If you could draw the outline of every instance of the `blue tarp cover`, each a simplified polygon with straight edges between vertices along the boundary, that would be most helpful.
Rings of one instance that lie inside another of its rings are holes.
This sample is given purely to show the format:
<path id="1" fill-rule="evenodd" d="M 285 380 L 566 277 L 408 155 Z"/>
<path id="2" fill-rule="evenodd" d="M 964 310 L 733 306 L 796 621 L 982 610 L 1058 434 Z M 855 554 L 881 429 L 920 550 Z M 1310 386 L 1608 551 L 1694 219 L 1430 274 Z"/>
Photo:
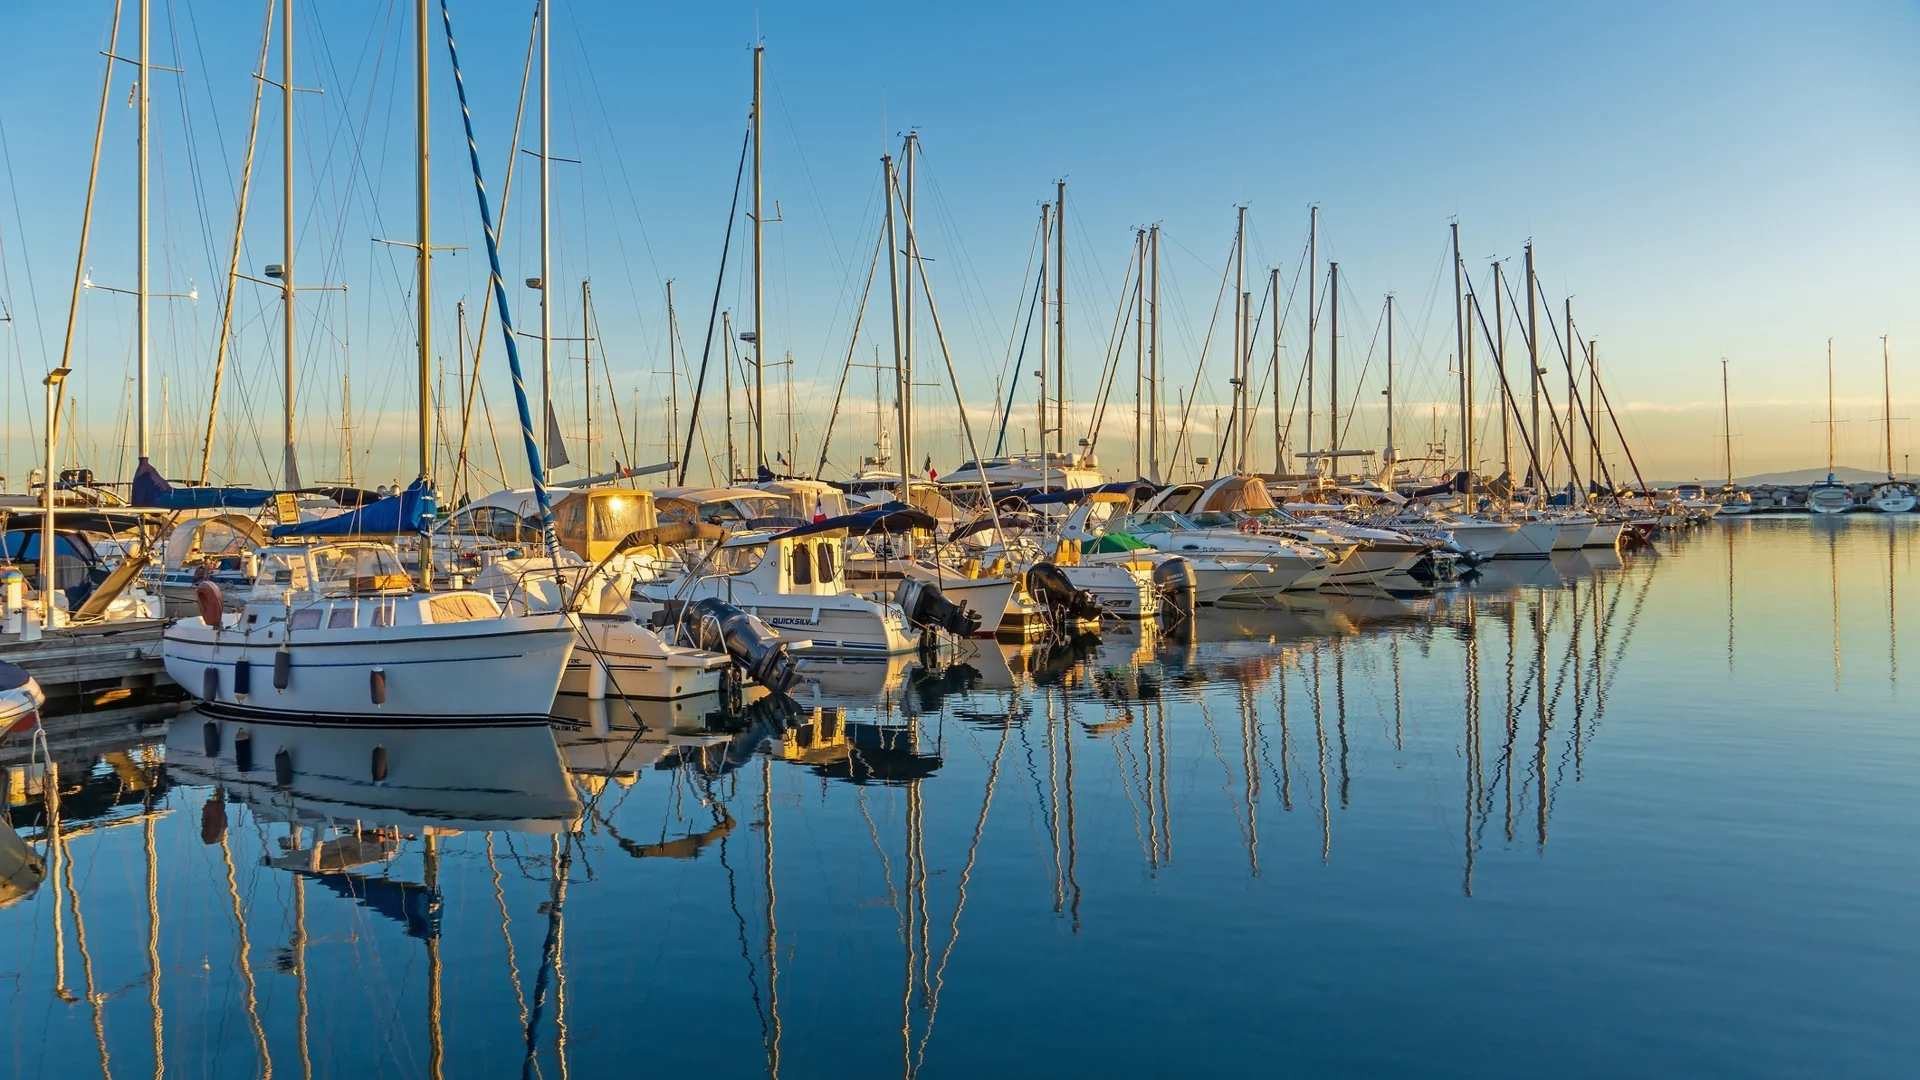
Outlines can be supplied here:
<path id="1" fill-rule="evenodd" d="M 141 459 L 130 487 L 132 506 L 179 510 L 237 508 L 257 508 L 265 505 L 273 499 L 275 491 L 242 487 L 173 487 L 147 459 Z"/>
<path id="2" fill-rule="evenodd" d="M 273 538 L 304 536 L 336 537 L 343 536 L 387 536 L 420 533 L 423 520 L 430 512 L 424 480 L 416 479 L 405 491 L 330 517 L 275 527 L 272 531 Z"/>

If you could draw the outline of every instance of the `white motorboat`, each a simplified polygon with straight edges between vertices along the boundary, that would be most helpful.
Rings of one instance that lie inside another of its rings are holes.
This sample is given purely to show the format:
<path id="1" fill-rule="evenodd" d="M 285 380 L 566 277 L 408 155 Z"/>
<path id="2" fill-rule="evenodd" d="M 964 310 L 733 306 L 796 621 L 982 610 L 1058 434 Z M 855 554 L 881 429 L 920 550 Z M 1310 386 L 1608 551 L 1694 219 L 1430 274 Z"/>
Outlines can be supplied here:
<path id="1" fill-rule="evenodd" d="M 732 535 L 679 576 L 637 583 L 631 612 L 644 622 L 670 602 L 718 598 L 760 619 L 785 641 L 808 641 L 813 649 L 880 655 L 913 652 L 920 637 L 898 605 L 866 599 L 850 590 L 843 579 L 843 536 L 824 534 L 793 535 L 754 531 Z"/>
<path id="2" fill-rule="evenodd" d="M 416 593 L 394 550 L 378 543 L 354 542 L 276 545 L 260 551 L 262 570 L 242 611 L 226 612 L 217 586 L 204 584 L 200 617 L 176 621 L 163 633 L 162 656 L 169 677 L 203 701 L 208 714 L 226 717 L 300 718 L 316 724 L 413 724 L 474 727 L 498 724 L 544 724 L 575 643 L 574 622 L 565 614 L 504 615 L 491 594 L 470 590 Z"/>

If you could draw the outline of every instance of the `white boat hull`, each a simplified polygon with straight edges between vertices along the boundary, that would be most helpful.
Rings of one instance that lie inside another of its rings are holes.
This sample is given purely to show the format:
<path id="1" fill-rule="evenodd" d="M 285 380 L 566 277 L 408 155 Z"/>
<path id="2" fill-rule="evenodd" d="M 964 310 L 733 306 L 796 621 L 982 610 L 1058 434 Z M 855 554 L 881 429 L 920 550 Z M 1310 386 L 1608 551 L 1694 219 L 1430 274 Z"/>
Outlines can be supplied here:
<path id="1" fill-rule="evenodd" d="M 1506 559 L 1521 558 L 1545 558 L 1550 555 L 1561 531 L 1559 523 L 1548 521 L 1528 521 L 1520 524 L 1507 548 L 1497 557 Z"/>
<path id="2" fill-rule="evenodd" d="M 1808 493 L 1807 508 L 1810 513 L 1827 515 L 1844 513 L 1852 507 L 1851 493 L 1845 487 L 1813 487 Z"/>
<path id="3" fill-rule="evenodd" d="M 233 625 L 217 630 L 196 619 L 178 621 L 163 634 L 163 661 L 170 678 L 203 701 L 207 713 L 224 717 L 262 716 L 295 719 L 321 725 L 398 724 L 475 727 L 497 724 L 544 723 L 575 643 L 575 630 L 565 615 L 532 615 L 428 626 L 363 626 L 296 630 L 291 644 L 284 644 L 276 625 L 245 632 Z M 283 646 L 289 655 L 287 687 L 275 688 L 275 661 Z"/>
<path id="4" fill-rule="evenodd" d="M 1595 524 L 1587 534 L 1583 547 L 1588 548 L 1611 548 L 1617 546 L 1622 532 L 1622 524 L 1618 522 L 1608 522 L 1602 521 Z"/>
<path id="5" fill-rule="evenodd" d="M 727 655 L 669 645 L 629 616 L 586 616 L 581 619 L 580 638 L 560 682 L 560 692 L 598 698 L 613 696 L 651 700 L 668 700 L 718 692 L 723 672 L 732 662 Z"/>
<path id="6" fill-rule="evenodd" d="M 1150 572 L 1132 570 L 1120 565 L 1078 565 L 1059 568 L 1073 586 L 1091 592 L 1107 613 L 1129 619 L 1138 619 L 1152 612 L 1153 590 Z"/>

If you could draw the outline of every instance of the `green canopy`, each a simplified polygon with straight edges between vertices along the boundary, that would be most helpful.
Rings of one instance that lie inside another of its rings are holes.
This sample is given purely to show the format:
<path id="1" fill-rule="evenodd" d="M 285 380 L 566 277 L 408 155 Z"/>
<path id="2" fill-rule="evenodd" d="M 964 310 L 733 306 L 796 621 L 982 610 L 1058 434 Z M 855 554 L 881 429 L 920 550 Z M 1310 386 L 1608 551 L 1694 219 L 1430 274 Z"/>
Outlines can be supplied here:
<path id="1" fill-rule="evenodd" d="M 1108 533 L 1084 549 L 1089 554 L 1102 554 L 1126 552 L 1150 548 L 1150 545 L 1128 534 L 1122 533 Z"/>

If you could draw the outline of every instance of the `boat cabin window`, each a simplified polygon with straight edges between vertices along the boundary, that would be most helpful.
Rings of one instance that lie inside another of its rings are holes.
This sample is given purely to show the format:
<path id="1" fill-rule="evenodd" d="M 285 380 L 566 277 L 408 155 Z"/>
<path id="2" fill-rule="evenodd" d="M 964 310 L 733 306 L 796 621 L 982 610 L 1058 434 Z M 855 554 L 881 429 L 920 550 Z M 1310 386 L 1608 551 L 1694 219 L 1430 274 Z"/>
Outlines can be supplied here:
<path id="1" fill-rule="evenodd" d="M 288 625 L 290 629 L 315 629 L 321 625 L 321 608 L 314 607 L 292 612 Z"/>
<path id="2" fill-rule="evenodd" d="M 316 550 L 311 556 L 316 586 L 324 590 L 342 590 L 361 591 L 405 587 L 410 579 L 396 553 L 386 548 L 367 546 Z"/>
<path id="3" fill-rule="evenodd" d="M 587 501 L 590 509 L 591 536 L 594 541 L 618 541 L 634 531 L 650 527 L 652 523 L 646 511 L 648 500 L 636 495 L 596 496 Z"/>
<path id="4" fill-rule="evenodd" d="M 749 572 L 757 568 L 764 558 L 766 551 L 766 544 L 757 544 L 722 547 L 714 554 L 712 565 L 715 571 L 728 574 L 740 574 Z"/>
<path id="5" fill-rule="evenodd" d="M 588 499 L 575 498 L 564 501 L 557 509 L 557 520 L 558 538 L 562 546 L 584 557 L 587 535 L 587 521 Z"/>
<path id="6" fill-rule="evenodd" d="M 817 558 L 818 580 L 824 583 L 832 583 L 835 579 L 836 574 L 835 555 L 835 546 L 830 542 L 822 542 L 817 545 Z"/>
<path id="7" fill-rule="evenodd" d="M 1163 534 L 1183 527 L 1184 523 L 1172 513 L 1149 513 L 1131 516 L 1124 521 L 1125 531 L 1136 534 L 1146 535 Z"/>
<path id="8" fill-rule="evenodd" d="M 1222 511 L 1205 511 L 1188 515 L 1189 520 L 1202 528 L 1236 528 L 1240 518 L 1234 514 Z"/>
<path id="9" fill-rule="evenodd" d="M 811 546 L 804 542 L 793 542 L 790 562 L 792 583 L 796 586 L 813 584 L 813 571 Z"/>

